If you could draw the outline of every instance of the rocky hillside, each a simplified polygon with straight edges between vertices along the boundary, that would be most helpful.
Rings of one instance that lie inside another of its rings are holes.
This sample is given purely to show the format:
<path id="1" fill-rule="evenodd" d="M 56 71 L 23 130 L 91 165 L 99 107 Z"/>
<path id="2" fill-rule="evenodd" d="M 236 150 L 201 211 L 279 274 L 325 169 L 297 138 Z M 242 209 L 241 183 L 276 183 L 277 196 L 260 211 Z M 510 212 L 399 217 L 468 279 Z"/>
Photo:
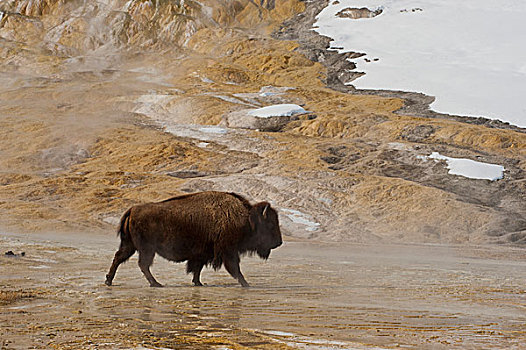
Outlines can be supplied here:
<path id="1" fill-rule="evenodd" d="M 306 3 L 295 0 L 261 1 L 104 0 L 95 2 L 75 0 L 0 0 L 0 59 L 1 63 L 0 110 L 0 228 L 6 231 L 112 232 L 122 212 L 135 203 L 165 199 L 177 194 L 210 189 L 240 192 L 254 200 L 270 200 L 279 209 L 284 233 L 297 238 L 359 242 L 526 243 L 526 132 L 498 122 L 435 114 L 427 109 L 430 98 L 417 94 L 361 92 L 343 85 L 357 75 L 342 56 L 327 51 L 328 41 L 307 30 L 324 2 Z M 427 158 L 433 151 L 451 157 L 504 165 L 504 178 L 494 181 L 473 179 L 448 173 L 445 162 Z M 300 105 L 304 111 L 266 118 L 252 116 L 254 110 L 276 104 Z"/>

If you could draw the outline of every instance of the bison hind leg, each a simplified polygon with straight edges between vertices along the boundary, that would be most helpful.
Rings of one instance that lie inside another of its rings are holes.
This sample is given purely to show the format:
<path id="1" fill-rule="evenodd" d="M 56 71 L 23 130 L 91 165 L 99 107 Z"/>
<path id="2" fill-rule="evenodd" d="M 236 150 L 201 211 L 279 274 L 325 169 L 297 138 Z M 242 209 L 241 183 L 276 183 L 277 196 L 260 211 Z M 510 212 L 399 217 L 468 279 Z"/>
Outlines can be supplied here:
<path id="1" fill-rule="evenodd" d="M 115 254 L 113 262 L 107 275 L 106 274 L 106 278 L 105 285 L 111 286 L 116 272 L 119 265 L 127 260 L 135 253 L 136 249 L 131 240 L 123 240 L 120 245 L 119 249 Z"/>
<path id="2" fill-rule="evenodd" d="M 203 285 L 200 280 L 200 274 L 205 264 L 202 261 L 198 260 L 188 260 L 187 265 L 187 273 L 193 273 L 193 277 L 192 281 L 195 286 L 203 286 Z"/>
<path id="3" fill-rule="evenodd" d="M 155 252 L 145 251 L 139 251 L 139 255 L 138 264 L 141 270 L 146 278 L 150 284 L 151 287 L 163 287 L 153 276 L 151 273 L 150 268 L 154 258 Z"/>

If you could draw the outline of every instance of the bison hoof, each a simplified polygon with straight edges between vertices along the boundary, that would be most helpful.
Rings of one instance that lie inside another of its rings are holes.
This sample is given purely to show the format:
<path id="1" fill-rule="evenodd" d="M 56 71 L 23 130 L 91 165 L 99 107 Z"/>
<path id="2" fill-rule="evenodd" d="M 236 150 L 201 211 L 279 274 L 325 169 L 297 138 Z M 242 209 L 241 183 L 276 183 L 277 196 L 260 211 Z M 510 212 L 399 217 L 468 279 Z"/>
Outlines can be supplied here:
<path id="1" fill-rule="evenodd" d="M 151 282 L 150 287 L 155 287 L 159 288 L 164 287 L 163 285 L 157 282 L 153 283 L 152 284 Z"/>
<path id="2" fill-rule="evenodd" d="M 200 282 L 194 282 L 194 286 L 200 287 L 204 285 Z"/>
<path id="3" fill-rule="evenodd" d="M 105 280 L 105 283 L 107 286 L 111 286 L 112 284 L 112 280 L 108 278 Z"/>

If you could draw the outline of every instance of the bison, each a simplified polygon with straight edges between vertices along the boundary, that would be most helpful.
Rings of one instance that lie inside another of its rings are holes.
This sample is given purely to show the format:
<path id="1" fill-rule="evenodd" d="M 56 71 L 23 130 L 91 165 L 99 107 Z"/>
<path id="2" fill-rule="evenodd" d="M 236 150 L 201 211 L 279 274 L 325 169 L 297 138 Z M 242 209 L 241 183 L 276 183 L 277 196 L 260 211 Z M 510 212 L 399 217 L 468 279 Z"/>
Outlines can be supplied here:
<path id="1" fill-rule="evenodd" d="M 239 263 L 241 254 L 257 253 L 262 259 L 268 259 L 271 250 L 280 246 L 282 242 L 277 213 L 266 201 L 252 205 L 243 196 L 233 193 L 209 191 L 179 196 L 161 202 L 132 206 L 121 218 L 118 234 L 120 235 L 121 243 L 106 277 L 106 285 L 111 286 L 118 266 L 127 260 L 138 250 L 139 256 L 138 265 L 152 287 L 162 287 L 149 270 L 156 253 L 168 260 L 178 262 L 187 261 L 187 273 L 193 273 L 193 284 L 201 287 L 200 274 L 204 266 L 211 266 L 217 271 L 222 265 L 244 288 L 249 286 L 240 270 Z"/>

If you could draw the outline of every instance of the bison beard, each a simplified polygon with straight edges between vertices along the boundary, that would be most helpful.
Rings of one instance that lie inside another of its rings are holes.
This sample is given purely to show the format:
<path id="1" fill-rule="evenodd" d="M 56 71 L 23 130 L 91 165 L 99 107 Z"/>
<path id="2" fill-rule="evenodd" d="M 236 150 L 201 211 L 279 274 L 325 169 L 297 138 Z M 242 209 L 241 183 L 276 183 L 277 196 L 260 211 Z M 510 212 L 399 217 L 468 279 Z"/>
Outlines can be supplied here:
<path id="1" fill-rule="evenodd" d="M 249 286 L 239 268 L 240 254 L 255 253 L 263 259 L 268 259 L 271 250 L 280 246 L 282 242 L 277 213 L 266 201 L 252 205 L 243 197 L 234 193 L 216 192 L 202 192 L 172 198 L 166 201 L 135 206 L 129 209 L 123 216 L 120 223 L 119 232 L 121 243 L 106 278 L 106 284 L 110 287 L 119 265 L 127 260 L 138 250 L 139 256 L 139 267 L 152 287 L 162 287 L 149 270 L 156 253 L 169 260 L 177 262 L 187 261 L 187 273 L 193 273 L 193 284 L 201 287 L 200 274 L 204 266 L 211 265 L 216 270 L 223 266 L 244 288 Z"/>

